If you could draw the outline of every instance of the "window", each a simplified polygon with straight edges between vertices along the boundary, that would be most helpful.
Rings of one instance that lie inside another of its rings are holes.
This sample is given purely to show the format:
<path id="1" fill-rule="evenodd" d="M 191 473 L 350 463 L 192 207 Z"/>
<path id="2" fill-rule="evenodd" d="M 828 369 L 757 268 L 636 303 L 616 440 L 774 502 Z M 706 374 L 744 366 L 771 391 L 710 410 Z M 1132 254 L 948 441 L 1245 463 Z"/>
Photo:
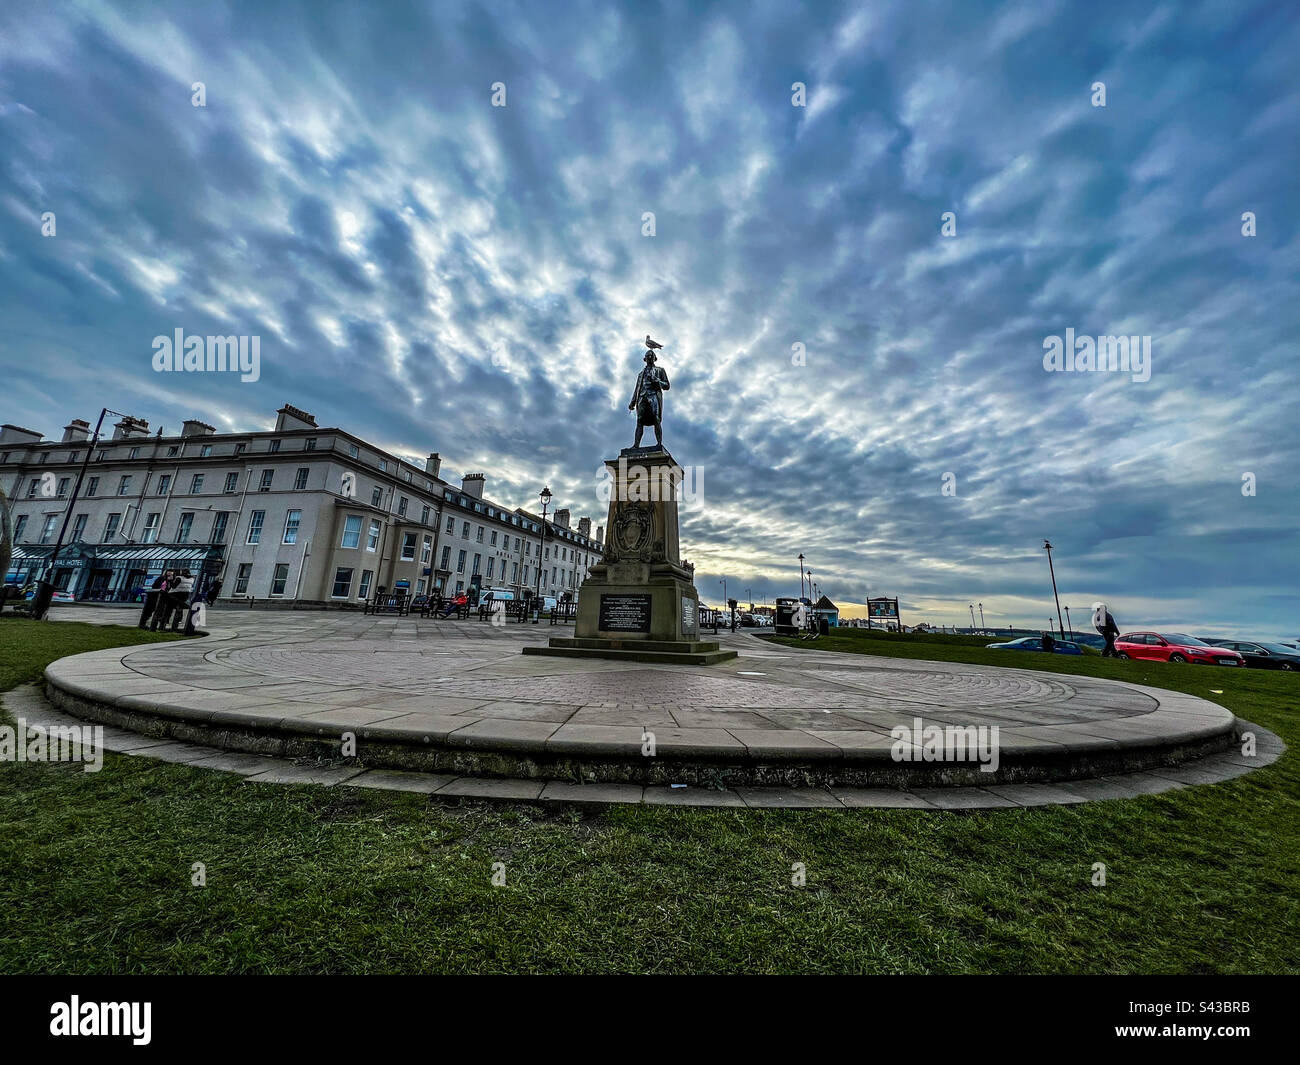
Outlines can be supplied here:
<path id="1" fill-rule="evenodd" d="M 295 475 L 294 490 L 303 490 L 307 488 L 309 473 L 309 468 L 298 468 Z"/>
<path id="2" fill-rule="evenodd" d="M 270 592 L 270 596 L 275 597 L 284 596 L 287 580 L 289 567 L 287 563 L 277 563 L 274 569 Z"/>
<path id="3" fill-rule="evenodd" d="M 131 480 L 131 475 L 124 475 L 120 477 L 117 495 L 122 496 L 126 495 L 129 492 Z"/>
<path id="4" fill-rule="evenodd" d="M 461 538 L 467 540 L 469 537 L 470 526 L 468 522 L 464 522 L 462 525 Z"/>
<path id="5" fill-rule="evenodd" d="M 373 578 L 373 570 L 363 570 L 357 596 L 362 599 L 368 599 Z"/>
<path id="6" fill-rule="evenodd" d="M 421 523 L 428 526 L 430 519 L 430 509 L 427 505 L 422 507 L 421 519 Z"/>
<path id="7" fill-rule="evenodd" d="M 254 545 L 260 543 L 260 538 L 265 516 L 265 510 L 255 510 L 251 512 L 246 542 L 247 544 Z"/>
<path id="8" fill-rule="evenodd" d="M 282 541 L 285 544 L 296 544 L 301 520 L 301 510 L 288 510 L 286 517 L 286 521 Z"/>
<path id="9" fill-rule="evenodd" d="M 202 491 L 204 480 L 204 474 L 195 474 L 192 476 L 189 494 L 198 494 Z"/>
<path id="10" fill-rule="evenodd" d="M 79 542 L 83 539 L 85 527 L 88 519 L 88 515 L 83 514 L 76 516 L 72 533 L 72 542 Z"/>
<path id="11" fill-rule="evenodd" d="M 266 492 L 271 490 L 274 471 L 273 469 L 267 469 L 262 471 L 258 490 L 261 492 Z"/>
<path id="12" fill-rule="evenodd" d="M 167 457 L 176 457 L 179 453 L 179 446 L 169 446 L 167 450 Z"/>
<path id="13" fill-rule="evenodd" d="M 362 518 L 356 515 L 346 516 L 340 547 L 352 549 L 359 547 Z"/>
<path id="14" fill-rule="evenodd" d="M 399 499 L 398 512 L 399 516 L 406 516 L 408 507 L 408 498 L 402 495 Z"/>
<path id="15" fill-rule="evenodd" d="M 212 444 L 205 444 L 201 446 L 200 457 L 205 458 L 212 456 Z"/>
<path id="16" fill-rule="evenodd" d="M 480 544 L 484 542 L 484 528 L 480 525 L 476 530 L 476 542 Z"/>
<path id="17" fill-rule="evenodd" d="M 381 523 L 377 520 L 372 520 L 370 524 L 367 540 L 367 545 L 366 550 L 370 552 L 375 552 L 378 548 L 381 530 Z"/>
<path id="18" fill-rule="evenodd" d="M 277 452 L 280 450 L 281 442 L 279 439 L 272 439 L 269 443 L 269 452 Z"/>
<path id="19" fill-rule="evenodd" d="M 348 452 L 350 456 L 355 459 L 359 457 L 359 452 L 358 447 L 354 444 L 348 444 Z"/>
<path id="20" fill-rule="evenodd" d="M 498 544 L 498 532 L 494 529 L 491 534 L 490 545 L 494 547 Z"/>
<path id="21" fill-rule="evenodd" d="M 121 517 L 121 513 L 110 513 L 106 518 L 104 530 L 102 538 L 102 542 L 109 543 L 113 540 L 117 533 Z"/>
<path id="22" fill-rule="evenodd" d="M 521 543 L 520 538 L 516 537 L 514 540 L 514 550 L 517 554 L 519 552 L 521 547 Z"/>
<path id="23" fill-rule="evenodd" d="M 225 542 L 225 539 L 229 516 L 229 512 L 217 512 L 215 513 L 211 539 L 212 544 L 220 544 Z"/>
<path id="24" fill-rule="evenodd" d="M 426 589 L 426 579 L 422 577 L 417 580 L 416 590 L 417 594 L 424 594 Z"/>
<path id="25" fill-rule="evenodd" d="M 139 447 L 133 447 L 129 449 L 128 458 L 133 460 L 139 457 Z"/>
<path id="26" fill-rule="evenodd" d="M 519 564 L 517 563 L 512 563 L 511 576 L 511 583 L 513 584 L 518 582 L 518 578 Z"/>
<path id="27" fill-rule="evenodd" d="M 445 531 L 448 536 L 454 534 L 455 524 L 455 520 L 454 516 L 448 516 Z"/>
<path id="28" fill-rule="evenodd" d="M 161 515 L 158 511 L 148 514 L 142 536 L 141 543 L 149 544 L 157 542 L 159 526 Z"/>
<path id="29" fill-rule="evenodd" d="M 238 568 L 235 586 L 235 594 L 240 595 L 246 595 L 251 575 L 252 567 L 252 563 L 242 563 Z"/>
<path id="30" fill-rule="evenodd" d="M 36 497 L 41 483 L 40 478 L 32 478 L 28 487 L 27 498 L 31 499 Z"/>
<path id="31" fill-rule="evenodd" d="M 178 527 L 177 538 L 177 543 L 182 544 L 189 543 L 192 529 L 194 514 L 193 512 L 186 512 L 181 515 Z"/>
<path id="32" fill-rule="evenodd" d="M 306 438 L 304 449 L 308 451 L 315 450 L 317 446 L 317 438 Z"/>
<path id="33" fill-rule="evenodd" d="M 88 498 L 96 496 L 98 489 L 100 478 L 96 476 L 88 479 L 86 495 Z"/>
<path id="34" fill-rule="evenodd" d="M 425 535 L 423 538 L 423 543 L 421 555 L 421 563 L 427 565 L 431 562 L 432 552 L 432 536 Z"/>
<path id="35" fill-rule="evenodd" d="M 439 568 L 442 570 L 448 570 L 450 561 L 450 556 L 451 548 L 444 545 Z"/>
<path id="36" fill-rule="evenodd" d="M 387 472 L 388 465 L 386 460 L 380 458 L 379 463 L 379 468 L 380 472 Z"/>
<path id="37" fill-rule="evenodd" d="M 465 550 L 460 550 L 458 554 L 457 571 L 459 574 L 464 572 L 467 554 Z"/>
<path id="38" fill-rule="evenodd" d="M 223 490 L 225 494 L 233 494 L 236 492 L 238 483 L 238 472 L 233 472 L 226 475 Z"/>
<path id="39" fill-rule="evenodd" d="M 382 506 L 382 487 L 376 486 L 372 492 L 372 506 L 378 508 Z"/>
<path id="40" fill-rule="evenodd" d="M 49 458 L 49 453 L 41 453 L 39 459 L 39 463 L 43 465 L 47 463 Z"/>
<path id="41" fill-rule="evenodd" d="M 481 554 L 474 554 L 473 568 L 470 575 L 472 575 L 480 573 L 481 567 Z"/>
<path id="42" fill-rule="evenodd" d="M 240 442 L 235 445 L 234 454 L 237 456 L 241 454 L 245 451 L 247 446 L 245 442 Z"/>
<path id="43" fill-rule="evenodd" d="M 336 571 L 331 598 L 347 598 L 350 593 L 353 573 L 353 569 L 348 567 L 339 567 Z"/>
<path id="44" fill-rule="evenodd" d="M 27 515 L 20 515 L 15 522 L 13 537 L 15 543 L 19 542 L 22 538 L 28 519 Z M 115 514 L 109 517 L 112 518 L 117 516 Z"/>
<path id="45" fill-rule="evenodd" d="M 495 558 L 489 556 L 487 563 L 486 577 L 489 581 L 493 578 L 494 570 Z"/>
<path id="46" fill-rule="evenodd" d="M 409 532 L 404 534 L 401 552 L 401 561 L 414 561 L 415 555 L 417 538 L 415 533 Z"/>

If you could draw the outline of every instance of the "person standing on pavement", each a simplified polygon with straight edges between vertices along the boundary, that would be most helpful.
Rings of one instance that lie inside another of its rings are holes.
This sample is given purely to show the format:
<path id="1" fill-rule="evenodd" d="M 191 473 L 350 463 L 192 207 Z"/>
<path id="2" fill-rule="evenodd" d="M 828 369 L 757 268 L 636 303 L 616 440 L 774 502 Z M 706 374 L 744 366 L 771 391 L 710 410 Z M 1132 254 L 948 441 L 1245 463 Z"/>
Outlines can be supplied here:
<path id="1" fill-rule="evenodd" d="M 190 570 L 186 569 L 181 572 L 170 594 L 170 614 L 171 628 L 173 632 L 179 631 L 182 623 L 188 620 L 190 599 L 194 589 L 194 583 Z"/>
<path id="2" fill-rule="evenodd" d="M 160 597 L 165 590 L 172 576 L 172 570 L 165 570 L 154 580 L 146 594 L 138 625 L 142 629 L 147 628 L 158 607 Z"/>

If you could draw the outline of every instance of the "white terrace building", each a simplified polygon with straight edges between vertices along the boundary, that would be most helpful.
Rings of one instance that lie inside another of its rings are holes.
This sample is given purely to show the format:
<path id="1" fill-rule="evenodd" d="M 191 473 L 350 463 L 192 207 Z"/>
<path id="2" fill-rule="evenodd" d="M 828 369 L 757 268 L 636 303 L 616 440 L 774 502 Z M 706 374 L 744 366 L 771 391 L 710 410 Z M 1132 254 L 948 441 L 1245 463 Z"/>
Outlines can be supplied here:
<path id="1" fill-rule="evenodd" d="M 423 467 L 378 448 L 338 428 L 320 428 L 310 414 L 285 405 L 269 432 L 219 434 L 200 420 L 186 421 L 179 436 L 150 435 L 147 421 L 123 417 L 94 447 L 79 498 L 68 516 L 69 499 L 90 444 L 88 422 L 73 420 L 58 443 L 15 425 L 0 426 L 0 484 L 13 503 L 15 556 L 5 581 L 19 584 L 45 573 L 65 516 L 69 518 L 66 539 L 49 576 L 58 590 L 89 600 L 128 600 L 164 568 L 182 568 L 222 579 L 221 598 L 293 605 L 356 606 L 382 588 L 419 594 L 504 586 L 518 594 L 539 584 L 545 595 L 575 594 L 589 567 L 600 559 L 602 529 L 592 539 L 589 518 L 571 530 L 567 509 L 548 516 L 544 548 L 541 516 L 484 499 L 484 474 L 467 474 L 458 488 L 440 479 L 440 457 L 432 452 Z"/>

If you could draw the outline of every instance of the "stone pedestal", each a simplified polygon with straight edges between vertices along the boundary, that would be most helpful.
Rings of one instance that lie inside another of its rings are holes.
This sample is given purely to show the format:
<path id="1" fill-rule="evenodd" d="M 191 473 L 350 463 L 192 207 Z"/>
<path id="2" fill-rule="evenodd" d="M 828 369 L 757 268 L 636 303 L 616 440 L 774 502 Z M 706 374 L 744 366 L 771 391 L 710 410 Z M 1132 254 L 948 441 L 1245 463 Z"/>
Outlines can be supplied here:
<path id="1" fill-rule="evenodd" d="M 698 594 L 693 583 L 693 567 L 680 559 L 677 499 L 683 471 L 667 451 L 654 447 L 624 449 L 616 459 L 606 459 L 610 496 L 603 561 L 591 567 L 580 589 L 574 637 L 551 639 L 548 647 L 528 646 L 525 653 L 706 664 L 736 657 L 736 651 L 722 651 L 718 643 L 699 641 Z"/>

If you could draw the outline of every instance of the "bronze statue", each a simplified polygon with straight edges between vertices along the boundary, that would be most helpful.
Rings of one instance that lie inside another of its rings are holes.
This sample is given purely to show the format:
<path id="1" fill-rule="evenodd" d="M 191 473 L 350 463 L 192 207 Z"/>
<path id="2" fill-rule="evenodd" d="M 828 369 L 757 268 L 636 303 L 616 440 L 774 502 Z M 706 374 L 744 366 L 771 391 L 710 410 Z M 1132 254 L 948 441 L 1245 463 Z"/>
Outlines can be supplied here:
<path id="1" fill-rule="evenodd" d="M 645 425 L 653 425 L 657 446 L 662 450 L 662 432 L 661 428 L 663 401 L 662 393 L 670 388 L 669 380 L 664 370 L 656 365 L 656 357 L 653 350 L 647 350 L 644 357 L 646 365 L 638 377 L 628 409 L 637 411 L 637 423 L 634 447 L 640 447 Z"/>

